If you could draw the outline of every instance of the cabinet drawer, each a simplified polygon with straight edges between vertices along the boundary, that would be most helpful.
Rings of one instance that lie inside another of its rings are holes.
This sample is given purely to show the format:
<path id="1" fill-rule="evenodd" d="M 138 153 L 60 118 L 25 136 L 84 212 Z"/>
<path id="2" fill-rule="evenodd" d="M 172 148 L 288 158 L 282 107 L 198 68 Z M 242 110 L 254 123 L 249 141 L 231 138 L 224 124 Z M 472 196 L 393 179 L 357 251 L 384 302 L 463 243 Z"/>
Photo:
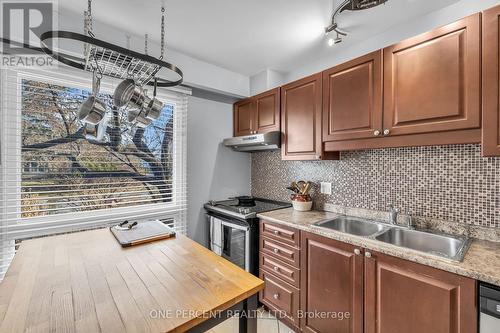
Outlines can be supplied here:
<path id="1" fill-rule="evenodd" d="M 273 224 L 266 221 L 261 221 L 261 235 L 278 240 L 286 244 L 296 247 L 300 247 L 300 241 L 299 236 L 300 234 L 298 230 L 281 225 Z"/>
<path id="2" fill-rule="evenodd" d="M 272 310 L 281 311 L 281 315 L 285 314 L 285 319 L 286 319 L 296 326 L 300 328 L 298 315 L 300 297 L 299 290 L 283 282 L 274 276 L 261 270 L 260 277 L 265 283 L 265 287 L 261 294 L 261 301 Z"/>
<path id="3" fill-rule="evenodd" d="M 300 279 L 299 281 L 300 274 L 300 270 L 281 261 L 265 254 L 261 254 L 261 269 L 267 270 L 269 272 L 275 275 L 284 281 L 296 287 L 300 287 Z"/>
<path id="4" fill-rule="evenodd" d="M 300 258 L 299 249 L 290 246 L 272 239 L 265 237 L 260 237 L 261 247 L 261 252 L 264 254 L 270 255 L 283 261 L 299 269 L 299 263 Z"/>

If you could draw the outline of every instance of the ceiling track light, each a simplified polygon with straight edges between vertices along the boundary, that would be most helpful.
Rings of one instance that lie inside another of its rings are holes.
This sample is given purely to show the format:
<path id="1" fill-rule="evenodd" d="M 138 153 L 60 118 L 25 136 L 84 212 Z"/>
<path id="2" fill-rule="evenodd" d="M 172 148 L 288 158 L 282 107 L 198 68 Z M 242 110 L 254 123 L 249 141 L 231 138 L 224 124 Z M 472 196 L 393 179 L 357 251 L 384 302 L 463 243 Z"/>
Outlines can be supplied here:
<path id="1" fill-rule="evenodd" d="M 327 37 L 330 33 L 335 32 L 337 37 L 333 38 L 333 37 L 328 38 L 328 45 L 332 46 L 341 42 L 343 37 L 347 36 L 347 32 L 346 32 L 339 28 L 336 22 L 336 17 L 341 13 L 346 10 L 356 11 L 371 8 L 383 4 L 389 0 L 344 0 L 341 4 L 336 7 L 331 17 L 331 22 L 329 26 L 325 27 L 325 34 Z"/>

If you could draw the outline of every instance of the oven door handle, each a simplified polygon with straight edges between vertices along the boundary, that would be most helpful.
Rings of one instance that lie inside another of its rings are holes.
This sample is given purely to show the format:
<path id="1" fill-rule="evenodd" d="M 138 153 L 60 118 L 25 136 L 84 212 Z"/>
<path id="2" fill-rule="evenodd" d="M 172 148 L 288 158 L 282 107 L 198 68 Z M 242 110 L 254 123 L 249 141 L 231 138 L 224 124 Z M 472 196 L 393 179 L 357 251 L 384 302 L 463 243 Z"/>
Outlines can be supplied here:
<path id="1" fill-rule="evenodd" d="M 231 228 L 240 230 L 245 231 L 249 231 L 250 227 L 232 223 L 221 220 L 221 224 L 224 226 L 227 226 Z"/>

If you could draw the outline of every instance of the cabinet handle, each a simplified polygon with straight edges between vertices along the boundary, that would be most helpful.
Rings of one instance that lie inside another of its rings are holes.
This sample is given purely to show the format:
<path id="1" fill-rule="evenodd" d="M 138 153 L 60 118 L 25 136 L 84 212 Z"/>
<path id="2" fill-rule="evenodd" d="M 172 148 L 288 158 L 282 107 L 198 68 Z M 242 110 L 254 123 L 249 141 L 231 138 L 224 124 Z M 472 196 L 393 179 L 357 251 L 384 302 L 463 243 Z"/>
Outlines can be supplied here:
<path id="1" fill-rule="evenodd" d="M 278 248 L 274 248 L 273 252 L 274 250 L 274 253 L 279 253 L 279 249 Z"/>
<path id="2" fill-rule="evenodd" d="M 275 235 L 279 235 L 281 233 L 277 230 L 275 230 L 274 233 Z"/>
<path id="3" fill-rule="evenodd" d="M 367 251 L 366 253 L 365 251 L 365 257 L 370 258 L 372 257 L 372 254 L 371 253 Z"/>
<path id="4" fill-rule="evenodd" d="M 280 269 L 276 266 L 274 266 L 274 271 L 278 272 L 279 270 Z"/>
<path id="5" fill-rule="evenodd" d="M 385 129 L 383 133 L 385 135 L 389 135 L 390 134 L 390 130 L 389 129 Z"/>
<path id="6" fill-rule="evenodd" d="M 320 155 L 316 155 L 315 158 L 319 160 L 320 158 L 321 160 L 321 156 Z"/>
<path id="7" fill-rule="evenodd" d="M 375 130 L 373 134 L 375 135 L 373 136 L 379 136 L 380 135 L 380 131 L 379 130 Z"/>
<path id="8" fill-rule="evenodd" d="M 356 255 L 360 255 L 360 253 L 361 253 L 359 249 L 355 248 L 357 249 L 354 249 L 354 254 Z"/>
<path id="9" fill-rule="evenodd" d="M 274 293 L 273 298 L 277 300 L 278 298 L 279 300 L 279 294 L 275 294 Z"/>

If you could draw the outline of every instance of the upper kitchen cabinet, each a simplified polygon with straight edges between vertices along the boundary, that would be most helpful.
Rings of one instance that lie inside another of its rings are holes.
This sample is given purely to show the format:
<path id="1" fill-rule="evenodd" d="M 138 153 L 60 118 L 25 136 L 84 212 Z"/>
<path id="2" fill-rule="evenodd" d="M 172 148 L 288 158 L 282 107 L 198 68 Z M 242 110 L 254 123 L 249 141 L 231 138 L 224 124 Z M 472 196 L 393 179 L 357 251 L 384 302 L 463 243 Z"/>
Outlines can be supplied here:
<path id="1" fill-rule="evenodd" d="M 233 118 L 234 124 L 234 136 L 240 136 L 253 134 L 254 128 L 254 113 L 255 107 L 253 98 L 249 98 L 238 102 L 234 104 Z"/>
<path id="2" fill-rule="evenodd" d="M 265 92 L 254 97 L 255 103 L 255 111 L 254 115 L 255 119 L 255 130 L 259 133 L 263 133 L 280 130 L 280 87 L 272 90 Z"/>
<path id="3" fill-rule="evenodd" d="M 329 141 L 348 140 L 373 137 L 381 135 L 382 123 L 382 51 L 380 50 L 337 66 L 323 72 L 323 141 Z"/>
<path id="4" fill-rule="evenodd" d="M 383 136 L 395 136 L 430 133 L 441 133 L 438 138 L 421 136 L 414 144 L 466 143 L 480 141 L 481 111 L 481 85 L 480 14 L 475 14 L 448 25 L 388 47 L 384 49 L 384 121 Z"/>
<path id="5" fill-rule="evenodd" d="M 283 135 L 282 142 L 282 160 L 312 160 L 331 159 L 338 158 L 338 153 L 326 153 L 323 151 L 322 134 L 322 75 L 319 73 L 288 84 L 281 88 L 281 119 Z"/>
<path id="6" fill-rule="evenodd" d="M 482 99 L 483 105 L 483 120 L 482 145 L 483 155 L 488 156 L 500 156 L 500 107 L 499 103 L 500 97 L 500 92 L 499 75 L 500 71 L 499 62 L 500 42 L 499 44 L 500 32 L 500 5 L 488 10 L 483 13 L 482 71 L 483 89 Z"/>
<path id="7" fill-rule="evenodd" d="M 276 131 L 280 131 L 280 88 L 277 88 L 238 102 L 234 104 L 234 136 L 239 136 Z"/>

